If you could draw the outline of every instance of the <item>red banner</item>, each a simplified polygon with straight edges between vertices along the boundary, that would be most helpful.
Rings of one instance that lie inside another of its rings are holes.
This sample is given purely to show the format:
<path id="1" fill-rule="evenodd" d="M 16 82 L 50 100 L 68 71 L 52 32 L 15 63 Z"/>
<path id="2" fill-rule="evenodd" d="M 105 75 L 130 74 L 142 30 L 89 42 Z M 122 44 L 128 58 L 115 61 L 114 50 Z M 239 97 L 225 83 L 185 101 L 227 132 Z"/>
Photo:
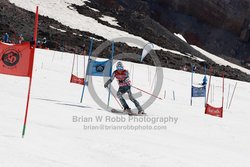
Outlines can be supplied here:
<path id="1" fill-rule="evenodd" d="M 21 44 L 17 44 L 11 45 L 13 44 L 8 44 L 0 42 L 0 73 L 10 75 L 20 76 L 24 76 L 31 77 L 32 72 L 33 54 L 32 52 L 33 48 L 31 48 L 30 42 L 28 42 Z"/>
<path id="2" fill-rule="evenodd" d="M 79 85 L 84 85 L 84 78 L 80 78 L 72 74 L 71 77 L 71 78 L 70 82 L 72 83 L 81 84 Z"/>
<path id="3" fill-rule="evenodd" d="M 223 107 L 216 108 L 216 107 L 211 106 L 208 104 L 206 104 L 205 114 L 208 114 L 213 116 L 222 117 L 223 115 Z"/>

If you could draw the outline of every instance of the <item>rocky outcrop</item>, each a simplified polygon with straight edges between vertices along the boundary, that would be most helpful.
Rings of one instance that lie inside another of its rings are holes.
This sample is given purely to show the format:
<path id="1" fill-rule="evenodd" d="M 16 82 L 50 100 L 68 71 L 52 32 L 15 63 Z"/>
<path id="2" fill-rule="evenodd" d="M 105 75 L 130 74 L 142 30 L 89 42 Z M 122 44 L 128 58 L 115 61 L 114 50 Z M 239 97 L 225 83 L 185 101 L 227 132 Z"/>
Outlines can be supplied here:
<path id="1" fill-rule="evenodd" d="M 240 63 L 240 60 L 243 60 L 250 56 L 249 54 L 250 50 L 250 39 L 249 35 L 250 31 L 250 0 L 242 0 L 238 1 L 232 0 L 187 0 L 183 1 L 177 0 L 149 0 L 151 7 L 151 16 L 156 20 L 173 32 L 178 32 L 183 34 L 188 42 L 199 46 L 206 50 L 223 57 L 231 57 L 239 60 L 233 63 Z"/>
<path id="2" fill-rule="evenodd" d="M 191 15 L 202 21 L 203 21 L 211 25 L 221 28 L 232 31 L 238 34 L 244 29 L 247 28 L 250 23 L 250 0 L 243 0 L 239 1 L 231 0 L 190 0 L 180 1 L 174 0 L 176 1 L 170 0 L 159 0 L 158 2 L 165 7 L 172 10 Z"/>

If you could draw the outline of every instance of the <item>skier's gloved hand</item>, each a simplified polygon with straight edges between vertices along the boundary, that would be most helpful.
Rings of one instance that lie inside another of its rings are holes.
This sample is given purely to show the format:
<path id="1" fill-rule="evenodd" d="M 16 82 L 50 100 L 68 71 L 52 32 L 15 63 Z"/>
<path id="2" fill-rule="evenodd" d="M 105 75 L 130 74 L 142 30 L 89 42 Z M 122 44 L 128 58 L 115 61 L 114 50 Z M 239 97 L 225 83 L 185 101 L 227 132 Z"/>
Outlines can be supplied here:
<path id="1" fill-rule="evenodd" d="M 112 79 L 109 79 L 104 85 L 105 88 L 107 88 L 110 83 L 111 85 Z"/>
<path id="2" fill-rule="evenodd" d="M 104 86 L 104 88 L 107 88 L 109 84 L 110 83 L 105 83 Z"/>

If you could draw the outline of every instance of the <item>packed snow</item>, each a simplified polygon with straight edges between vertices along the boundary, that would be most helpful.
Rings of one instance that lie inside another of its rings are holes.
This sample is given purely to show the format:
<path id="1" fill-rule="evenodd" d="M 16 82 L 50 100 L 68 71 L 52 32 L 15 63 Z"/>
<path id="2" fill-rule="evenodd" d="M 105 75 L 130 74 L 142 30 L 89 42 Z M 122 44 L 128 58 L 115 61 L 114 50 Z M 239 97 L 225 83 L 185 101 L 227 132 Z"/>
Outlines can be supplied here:
<path id="1" fill-rule="evenodd" d="M 92 8 L 88 6 L 87 5 L 88 8 L 96 12 L 100 12 L 98 9 Z"/>
<path id="2" fill-rule="evenodd" d="M 104 15 L 100 18 L 100 19 L 107 22 L 111 25 L 113 25 L 119 27 L 121 26 L 119 25 L 117 20 L 113 17 L 108 16 Z"/>
<path id="3" fill-rule="evenodd" d="M 68 31 L 64 30 L 63 30 L 59 28 L 55 28 L 55 27 L 50 25 L 49 27 L 56 30 L 64 33 Z"/>
<path id="4" fill-rule="evenodd" d="M 163 86 L 159 95 L 164 100 L 158 100 L 145 110 L 149 116 L 143 117 L 134 117 L 110 113 L 99 107 L 86 89 L 82 105 L 79 101 L 81 94 L 82 86 L 69 83 L 72 68 L 73 54 L 36 49 L 36 51 L 29 113 L 25 138 L 21 138 L 22 129 L 28 86 L 28 78 L 0 75 L 1 86 L 0 103 L 1 108 L 0 115 L 0 167 L 46 167 L 50 166 L 57 167 L 106 167 L 143 167 L 164 167 L 168 166 L 175 167 L 209 167 L 213 166 L 220 167 L 248 167 L 250 152 L 249 134 L 250 83 L 248 83 L 225 79 L 225 95 L 232 96 L 232 90 L 228 93 L 228 86 L 238 84 L 230 109 L 225 109 L 224 118 L 219 118 L 204 114 L 204 98 L 197 98 L 193 99 L 193 106 L 189 106 L 190 96 L 191 73 L 164 68 Z M 130 71 L 133 64 L 134 68 L 130 75 L 133 80 L 133 85 L 151 93 L 156 67 L 124 62 L 124 66 Z M 214 89 L 213 101 L 209 100 L 213 106 L 221 103 L 221 78 L 213 77 L 212 82 Z M 106 103 L 108 94 L 103 85 L 103 77 L 93 77 L 94 87 L 101 99 Z M 83 70 L 84 56 L 78 56 L 78 65 L 73 69 L 73 73 L 84 77 Z M 198 83 L 202 82 L 203 75 L 195 74 L 193 82 Z M 150 97 L 146 94 L 141 92 L 143 96 L 137 99 L 142 104 Z M 157 128 L 153 130 L 135 130 L 139 126 Z M 120 108 L 112 96 L 110 106 Z M 131 126 L 134 130 L 122 129 L 116 131 L 115 128 Z M 75 118 L 84 118 L 85 122 L 77 122 Z M 96 117 L 102 117 L 103 121 L 97 122 Z M 117 90 L 117 84 L 115 80 L 112 84 Z M 225 97 L 225 105 L 230 98 Z M 133 94 L 140 91 L 132 89 Z M 89 130 L 91 126 L 96 129 Z M 164 119 L 165 123 L 159 120 Z M 130 107 L 134 107 L 130 102 Z M 104 127 L 113 129 L 103 129 Z"/>
<path id="5" fill-rule="evenodd" d="M 185 42 L 187 42 L 185 38 L 180 34 L 176 33 L 173 34 Z"/>

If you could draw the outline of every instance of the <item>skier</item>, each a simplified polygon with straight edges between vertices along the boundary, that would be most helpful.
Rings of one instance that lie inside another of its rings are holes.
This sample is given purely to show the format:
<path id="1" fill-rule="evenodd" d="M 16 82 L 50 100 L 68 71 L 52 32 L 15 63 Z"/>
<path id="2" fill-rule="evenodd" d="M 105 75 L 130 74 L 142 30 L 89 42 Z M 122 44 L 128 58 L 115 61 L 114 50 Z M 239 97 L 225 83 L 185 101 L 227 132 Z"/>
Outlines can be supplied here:
<path id="1" fill-rule="evenodd" d="M 127 70 L 125 69 L 124 69 L 123 65 L 119 60 L 116 65 L 116 69 L 112 74 L 111 78 L 104 84 L 104 87 L 107 88 L 108 86 L 114 79 L 115 78 L 117 79 L 119 87 L 117 94 L 117 96 L 121 103 L 124 109 L 124 112 L 126 112 L 130 114 L 132 114 L 131 110 L 123 97 L 123 94 L 128 93 L 129 97 L 130 100 L 134 103 L 138 110 L 138 114 L 145 114 L 142 108 L 139 103 L 132 95 L 130 82 L 129 78 L 129 74 Z"/>
<path id="2" fill-rule="evenodd" d="M 3 39 L 3 42 L 8 43 L 10 43 L 9 38 L 9 36 L 7 32 L 6 32 Z"/>
<path id="3" fill-rule="evenodd" d="M 45 36 L 42 41 L 41 48 L 46 49 L 47 47 L 47 40 Z"/>
<path id="4" fill-rule="evenodd" d="M 202 86 L 206 86 L 207 84 L 207 78 L 208 77 L 204 76 L 202 84 Z"/>
<path id="5" fill-rule="evenodd" d="M 23 35 L 21 33 L 18 39 L 18 43 L 21 44 L 24 40 Z"/>

